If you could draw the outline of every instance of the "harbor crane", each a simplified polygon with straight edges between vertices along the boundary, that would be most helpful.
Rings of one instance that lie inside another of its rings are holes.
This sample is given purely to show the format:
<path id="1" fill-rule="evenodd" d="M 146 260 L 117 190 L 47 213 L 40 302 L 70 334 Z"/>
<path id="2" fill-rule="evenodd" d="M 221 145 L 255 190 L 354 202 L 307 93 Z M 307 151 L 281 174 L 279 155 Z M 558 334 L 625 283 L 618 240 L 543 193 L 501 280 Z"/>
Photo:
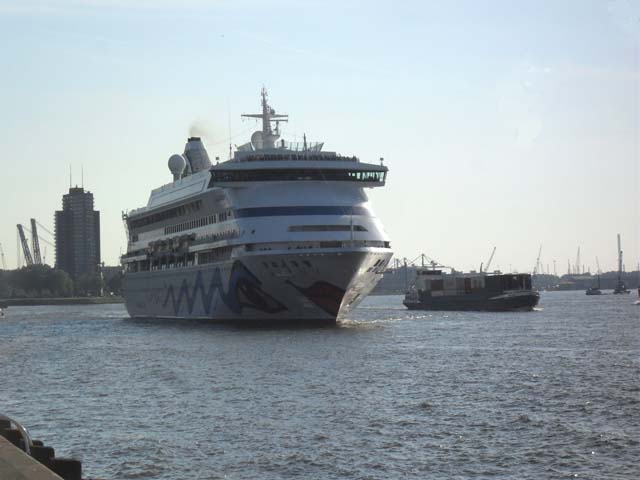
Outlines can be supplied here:
<path id="1" fill-rule="evenodd" d="M 539 249 L 535 266 L 533 271 L 533 275 L 536 275 L 538 272 L 540 268 L 540 261 L 542 249 L 542 243 L 539 248 Z"/>
<path id="2" fill-rule="evenodd" d="M 580 266 L 580 247 L 578 247 L 577 254 L 576 258 L 575 269 L 574 273 L 579 275 L 581 273 Z M 585 271 L 581 272 L 584 273 L 584 272 Z"/>
<path id="3" fill-rule="evenodd" d="M 2 262 L 3 270 L 5 270 L 7 269 L 5 257 L 4 253 L 1 242 L 0 244 L 0 255 Z"/>
<path id="4" fill-rule="evenodd" d="M 47 237 L 41 237 L 38 233 L 38 227 L 48 233 L 49 235 L 54 236 L 48 229 L 35 219 L 31 219 L 31 223 L 32 231 L 25 227 L 22 228 L 32 236 L 33 256 L 34 264 L 44 264 L 46 259 L 46 248 L 45 251 L 45 255 L 41 256 L 40 243 L 41 241 L 55 249 L 55 244 L 45 238 Z"/>
<path id="5" fill-rule="evenodd" d="M 496 250 L 497 247 L 494 246 L 491 254 L 488 261 L 487 262 L 485 267 L 484 268 L 484 272 L 486 273 L 490 272 L 489 271 L 490 266 L 495 254 Z M 481 272 L 479 273 L 483 273 L 483 264 L 481 263 L 479 271 Z"/>
<path id="6" fill-rule="evenodd" d="M 33 260 L 26 237 L 24 231 L 22 224 L 17 224 L 18 233 L 19 235 L 20 241 L 24 255 L 27 266 L 30 266 L 34 264 Z"/>
<path id="7" fill-rule="evenodd" d="M 39 240 L 37 231 L 36 220 L 32 217 L 30 221 L 31 223 L 32 246 L 34 261 L 35 264 L 42 264 L 42 260 L 40 250 Z"/>

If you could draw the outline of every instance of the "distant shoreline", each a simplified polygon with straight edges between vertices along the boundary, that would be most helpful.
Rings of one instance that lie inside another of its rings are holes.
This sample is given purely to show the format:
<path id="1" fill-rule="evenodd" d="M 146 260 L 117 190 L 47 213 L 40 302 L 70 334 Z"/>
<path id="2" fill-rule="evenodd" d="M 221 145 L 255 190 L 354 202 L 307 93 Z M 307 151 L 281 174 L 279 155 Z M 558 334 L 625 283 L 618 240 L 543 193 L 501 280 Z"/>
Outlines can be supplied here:
<path id="1" fill-rule="evenodd" d="M 110 296 L 108 297 L 79 297 L 57 298 L 18 298 L 0 299 L 0 308 L 3 308 L 19 306 L 34 306 L 57 305 L 86 305 L 109 304 L 120 304 L 125 302 L 121 296 Z"/>

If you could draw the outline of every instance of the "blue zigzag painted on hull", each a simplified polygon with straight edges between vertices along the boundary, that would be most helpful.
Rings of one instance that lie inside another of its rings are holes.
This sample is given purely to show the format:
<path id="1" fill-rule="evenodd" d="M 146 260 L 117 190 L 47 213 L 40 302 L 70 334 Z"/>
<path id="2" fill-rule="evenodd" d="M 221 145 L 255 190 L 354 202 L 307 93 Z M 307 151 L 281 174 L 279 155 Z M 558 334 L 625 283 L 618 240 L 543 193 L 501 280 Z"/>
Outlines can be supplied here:
<path id="1" fill-rule="evenodd" d="M 215 309 L 213 303 L 217 292 L 222 302 L 234 313 L 240 314 L 245 306 L 267 313 L 276 313 L 286 310 L 285 306 L 263 291 L 260 287 L 261 282 L 239 261 L 235 261 L 231 269 L 228 290 L 224 292 L 221 269 L 217 267 L 213 270 L 208 288 L 206 288 L 202 270 L 197 271 L 195 281 L 190 293 L 188 279 L 183 279 L 176 298 L 173 285 L 168 286 L 163 307 L 167 307 L 170 300 L 174 315 L 178 317 L 184 300 L 188 315 L 192 315 L 195 307 L 199 291 L 203 309 L 205 315 L 210 316 Z"/>

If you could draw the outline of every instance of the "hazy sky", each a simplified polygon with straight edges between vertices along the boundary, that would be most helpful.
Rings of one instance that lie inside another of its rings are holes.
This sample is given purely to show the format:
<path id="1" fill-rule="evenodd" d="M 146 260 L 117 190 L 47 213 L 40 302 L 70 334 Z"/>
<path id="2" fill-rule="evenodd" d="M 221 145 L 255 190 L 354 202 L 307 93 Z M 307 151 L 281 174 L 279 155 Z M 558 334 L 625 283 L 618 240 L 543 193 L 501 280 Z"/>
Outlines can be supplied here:
<path id="1" fill-rule="evenodd" d="M 597 255 L 604 270 L 616 268 L 616 234 L 621 232 L 628 271 L 640 260 L 640 1 L 533 1 L 403 2 L 341 1 L 0 0 L 0 131 L 2 183 L 0 189 L 0 238 L 10 268 L 16 263 L 16 224 L 34 217 L 53 231 L 53 215 L 68 187 L 70 163 L 77 184 L 84 164 L 85 187 L 94 193 L 101 214 L 103 260 L 114 265 L 126 243 L 120 212 L 144 205 L 151 189 L 171 180 L 166 164 L 169 155 L 182 151 L 191 127 L 196 127 L 205 138 L 211 157 L 228 155 L 229 122 L 234 144 L 244 143 L 257 125 L 238 116 L 259 110 L 259 89 L 266 84 L 275 110 L 292 115 L 283 138 L 326 141 L 325 148 L 374 162 L 382 156 L 390 169 L 387 187 L 369 192 L 398 257 L 414 257 L 422 252 L 457 268 L 477 268 L 497 245 L 494 267 L 532 270 L 541 243 L 543 264 L 564 272 L 580 245 L 583 264 L 594 268 Z M 53 248 L 47 247 L 47 261 L 53 261 Z"/>

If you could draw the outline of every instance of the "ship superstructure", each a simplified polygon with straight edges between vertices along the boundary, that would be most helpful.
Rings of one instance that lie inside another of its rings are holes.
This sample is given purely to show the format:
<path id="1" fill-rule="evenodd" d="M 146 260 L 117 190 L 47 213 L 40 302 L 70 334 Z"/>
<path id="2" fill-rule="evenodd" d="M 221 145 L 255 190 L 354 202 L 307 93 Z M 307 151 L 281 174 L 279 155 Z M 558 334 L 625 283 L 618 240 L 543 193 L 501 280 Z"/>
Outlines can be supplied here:
<path id="1" fill-rule="evenodd" d="M 125 270 L 124 292 L 126 307 L 132 317 L 201 318 L 224 320 L 333 322 L 363 299 L 379 280 L 392 255 L 389 239 L 372 209 L 364 189 L 384 186 L 388 169 L 385 165 L 365 163 L 356 158 L 323 151 L 321 143 L 290 144 L 280 139 L 280 123 L 288 120 L 288 115 L 276 114 L 262 89 L 262 113 L 242 116 L 262 119 L 262 129 L 252 134 L 250 142 L 238 147 L 232 159 L 212 165 L 201 139 L 189 138 L 183 154 L 170 156 L 169 166 L 174 178 L 173 182 L 153 190 L 146 206 L 124 215 L 128 234 L 128 249 L 122 260 Z"/>

